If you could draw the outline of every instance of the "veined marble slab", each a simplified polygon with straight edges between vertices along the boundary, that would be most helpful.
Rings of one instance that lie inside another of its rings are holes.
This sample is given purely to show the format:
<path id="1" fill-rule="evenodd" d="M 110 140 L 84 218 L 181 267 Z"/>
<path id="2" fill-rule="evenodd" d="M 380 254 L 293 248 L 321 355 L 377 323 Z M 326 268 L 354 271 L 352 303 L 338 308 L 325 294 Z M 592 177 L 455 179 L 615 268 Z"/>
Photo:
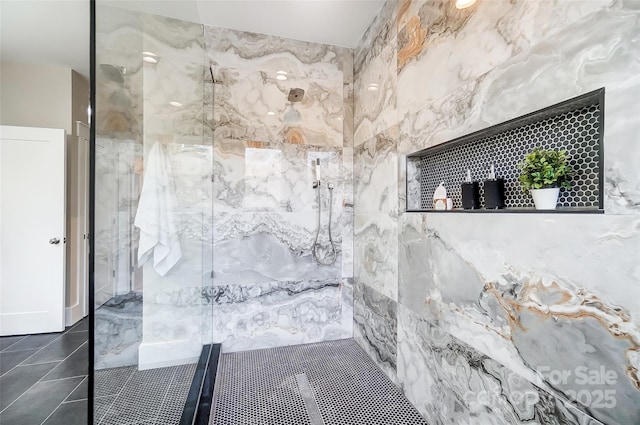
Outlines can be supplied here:
<path id="1" fill-rule="evenodd" d="M 411 122 L 404 126 L 399 150 L 407 153 L 435 145 L 540 109 L 605 86 L 604 167 L 605 185 L 605 209 L 607 213 L 622 214 L 636 214 L 640 209 L 640 178 L 635 171 L 635 159 L 640 157 L 640 144 L 637 139 L 640 132 L 640 104 L 636 101 L 640 94 L 640 66 L 637 61 L 638 41 L 640 33 L 640 13 L 635 2 L 617 2 L 607 10 L 600 10 L 575 20 L 572 24 L 498 65 L 476 79 L 469 79 L 445 92 L 422 102 L 423 109 L 410 116 Z M 412 85 L 411 92 L 421 92 Z"/>
<path id="2" fill-rule="evenodd" d="M 216 285 L 206 288 L 202 295 L 213 310 L 213 341 L 222 343 L 222 351 L 229 352 L 315 342 L 346 338 L 352 336 L 353 310 L 352 301 L 353 293 L 351 279 L 327 279 L 325 280 L 280 281 L 226 285 Z"/>
<path id="3" fill-rule="evenodd" d="M 343 77 L 329 80 L 290 76 L 284 81 L 277 80 L 278 74 L 271 74 L 259 69 L 233 69 L 215 67 L 213 71 L 216 82 L 213 95 L 214 131 L 217 140 L 229 140 L 269 142 L 279 142 L 323 146 L 343 146 L 343 131 L 345 115 Z M 300 102 L 288 102 L 289 91 L 295 88 L 304 89 L 304 96 Z"/>
<path id="4" fill-rule="evenodd" d="M 319 266 L 312 257 L 311 250 L 316 230 L 316 215 L 311 213 L 216 213 L 214 217 L 214 278 L 216 284 L 239 284 L 277 280 L 284 281 L 338 279 L 341 275 L 341 231 L 339 218 L 334 215 L 332 223 L 332 233 L 338 259 L 332 266 Z M 327 216 L 325 215 L 318 240 L 321 247 L 318 252 L 321 259 L 328 258 L 330 244 L 328 238 Z"/>
<path id="5" fill-rule="evenodd" d="M 406 395 L 431 424 L 510 424 L 554 424 L 597 425 L 601 423 L 521 377 L 506 367 L 425 320 L 404 306 L 398 305 L 398 375 Z"/>
<path id="6" fill-rule="evenodd" d="M 361 212 L 369 212 L 386 213 L 393 216 L 398 213 L 398 186 L 396 182 L 398 177 L 397 143 L 398 133 L 398 126 L 393 126 L 386 131 L 377 135 L 356 147 L 354 153 L 354 200 L 356 209 Z"/>
<path id="7" fill-rule="evenodd" d="M 274 75 L 278 71 L 284 71 L 295 77 L 342 81 L 344 76 L 346 81 L 351 81 L 349 77 L 351 54 L 350 49 L 266 35 L 205 26 L 205 43 L 211 63 L 216 66 L 226 68 L 257 69 Z"/>
<path id="8" fill-rule="evenodd" d="M 499 220 L 492 214 L 445 215 L 429 214 L 406 214 L 401 217 L 399 299 L 402 304 L 534 383 L 567 399 L 576 399 L 581 409 L 605 423 L 626 424 L 638 421 L 640 353 L 639 298 L 628 295 L 640 293 L 640 264 L 637 254 L 640 250 L 640 223 L 637 218 L 621 216 L 531 215 L 501 214 Z M 586 384 L 578 377 L 577 365 L 591 373 L 616 375 L 612 385 Z M 615 390 L 615 410 L 595 399 L 605 389 Z M 566 380 L 557 381 L 551 373 L 570 373 Z"/>
<path id="9" fill-rule="evenodd" d="M 329 195 L 327 184 L 333 182 L 333 217 L 339 217 L 344 203 L 345 191 L 352 187 L 349 165 L 342 157 L 342 148 L 323 147 L 277 143 L 241 142 L 230 140 L 220 140 L 215 143 L 214 164 L 214 190 L 215 196 L 214 207 L 215 211 L 233 211 L 314 212 L 318 209 L 317 193 L 312 184 L 315 178 L 313 174 L 313 161 L 321 159 L 321 203 L 324 214 L 328 217 Z"/>
<path id="10" fill-rule="evenodd" d="M 354 147 L 368 140 L 397 123 L 396 104 L 397 78 L 397 32 L 395 22 L 397 14 L 397 2 L 392 0 L 386 2 L 381 11 L 367 30 L 354 53 L 354 74 L 355 78 L 354 91 L 355 106 L 354 111 Z"/>
<path id="11" fill-rule="evenodd" d="M 353 312 L 354 316 L 353 337 L 358 343 L 378 365 L 393 382 L 398 383 L 396 371 L 397 359 L 397 303 L 379 292 L 360 282 L 356 278 L 354 288 Z"/>
<path id="12" fill-rule="evenodd" d="M 559 0 L 553 1 L 513 2 L 506 0 L 481 1 L 466 9 L 457 9 L 454 2 L 446 0 L 411 0 L 402 2 L 398 16 L 398 114 L 412 113 L 474 80 L 516 55 L 547 39 L 552 38 L 559 32 L 589 15 L 615 3 L 611 0 L 576 2 Z"/>
<path id="13" fill-rule="evenodd" d="M 95 347 L 94 351 L 95 359 L 95 369 L 100 369 L 127 366 L 134 366 L 138 364 L 138 348 L 142 340 L 142 293 L 129 293 L 113 297 L 103 304 L 97 307 L 95 311 L 95 326 L 94 335 Z"/>

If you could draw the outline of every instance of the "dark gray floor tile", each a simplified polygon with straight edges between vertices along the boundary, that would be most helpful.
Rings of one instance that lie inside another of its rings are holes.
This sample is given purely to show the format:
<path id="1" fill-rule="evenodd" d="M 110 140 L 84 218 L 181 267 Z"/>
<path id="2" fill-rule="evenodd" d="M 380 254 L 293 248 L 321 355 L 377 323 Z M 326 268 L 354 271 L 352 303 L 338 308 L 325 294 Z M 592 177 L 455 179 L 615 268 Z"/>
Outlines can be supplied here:
<path id="1" fill-rule="evenodd" d="M 48 374 L 41 380 L 47 381 L 56 379 L 88 375 L 88 344 L 84 343 L 80 348 L 59 364 Z"/>
<path id="2" fill-rule="evenodd" d="M 13 351 L 9 351 L 0 353 L 0 375 L 4 374 L 16 366 L 36 352 L 37 352 L 37 348 L 36 350 Z"/>
<path id="3" fill-rule="evenodd" d="M 73 392 L 68 398 L 67 401 L 74 401 L 88 398 L 88 378 L 85 378 L 79 386 Z"/>
<path id="4" fill-rule="evenodd" d="M 24 336 L 9 336 L 5 337 L 0 337 L 0 351 L 4 350 L 24 338 Z"/>
<path id="5" fill-rule="evenodd" d="M 49 333 L 47 334 L 29 335 L 20 341 L 10 347 L 6 351 L 10 351 L 29 350 L 38 349 L 44 347 L 53 341 L 57 338 L 63 335 L 62 333 Z"/>
<path id="6" fill-rule="evenodd" d="M 88 405 L 86 400 L 82 401 L 66 402 L 59 406 L 49 418 L 45 421 L 43 425 L 87 425 L 87 413 Z"/>
<path id="7" fill-rule="evenodd" d="M 68 333 L 64 334 L 54 341 L 26 360 L 25 360 L 24 364 L 32 364 L 53 361 L 63 360 L 72 353 L 80 346 L 88 340 L 88 332 L 78 332 L 76 333 Z"/>
<path id="8" fill-rule="evenodd" d="M 0 414 L 0 424 L 23 425 L 28 425 L 41 424 L 77 386 L 82 380 L 82 378 L 71 378 L 56 381 L 40 382 L 35 385 L 27 391 L 9 407 Z"/>
<path id="9" fill-rule="evenodd" d="M 0 411 L 10 404 L 56 366 L 57 362 L 26 366 L 19 366 L 4 375 L 0 379 Z"/>
<path id="10" fill-rule="evenodd" d="M 69 332 L 88 331 L 88 317 L 85 317 L 75 324 L 72 327 L 69 331 Z"/>

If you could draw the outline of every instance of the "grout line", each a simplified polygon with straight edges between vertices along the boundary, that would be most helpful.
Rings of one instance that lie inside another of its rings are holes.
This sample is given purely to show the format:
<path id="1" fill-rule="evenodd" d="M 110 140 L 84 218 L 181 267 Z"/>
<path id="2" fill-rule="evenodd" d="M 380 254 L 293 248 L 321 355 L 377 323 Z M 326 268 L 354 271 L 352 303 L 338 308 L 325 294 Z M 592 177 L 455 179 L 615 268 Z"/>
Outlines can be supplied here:
<path id="1" fill-rule="evenodd" d="M 62 404 L 67 404 L 80 401 L 88 401 L 88 398 L 84 398 L 80 399 L 64 401 Z"/>
<path id="2" fill-rule="evenodd" d="M 0 378 L 3 377 L 15 369 L 21 366 L 22 362 L 21 362 L 14 366 L 10 369 L 5 372 L 0 374 Z M 54 361 L 50 362 L 36 363 L 37 364 L 43 364 L 50 363 L 54 363 Z M 25 351 L 29 351 L 27 350 L 22 350 Z M 14 352 L 18 352 L 20 351 L 16 351 Z M 35 354 L 34 352 L 33 354 Z"/>
<path id="3" fill-rule="evenodd" d="M 164 392 L 164 393 L 161 404 L 160 405 L 161 407 L 165 405 L 165 400 L 166 400 L 173 383 L 177 374 L 178 366 L 175 366 L 170 380 Z M 149 418 L 154 420 L 154 423 L 160 414 L 160 409 L 157 409 L 156 411 L 155 418 Z"/>
<path id="4" fill-rule="evenodd" d="M 19 400 L 29 391 L 38 384 L 42 382 L 39 381 L 35 383 L 25 391 L 15 400 L 0 411 L 0 414 L 4 413 L 7 409 L 8 409 Z M 70 377 L 68 378 L 64 378 L 48 381 L 45 382 L 49 382 L 62 381 L 68 379 L 74 379 L 79 377 Z"/>
<path id="5" fill-rule="evenodd" d="M 40 380 L 40 382 L 46 382 L 50 380 L 45 380 L 45 378 L 64 362 L 67 360 L 77 352 L 82 349 L 85 344 L 88 344 L 88 342 L 85 342 L 82 344 L 66 357 L 57 365 L 51 370 L 44 375 Z M 83 375 L 77 375 L 80 376 L 88 376 L 85 374 Z"/>
<path id="6" fill-rule="evenodd" d="M 56 406 L 46 418 L 42 421 L 41 425 L 43 425 L 60 407 L 68 398 L 82 383 L 86 379 L 86 377 L 78 383 L 65 399 Z M 52 380 L 50 381 L 45 381 L 48 382 L 53 382 L 56 380 Z"/>
<path id="7" fill-rule="evenodd" d="M 66 330 L 65 332 L 60 333 L 60 335 L 49 343 L 44 346 L 40 348 L 34 353 L 22 362 L 21 363 L 21 364 L 28 360 L 32 357 L 39 353 L 41 351 L 48 347 L 52 344 L 57 341 L 61 338 L 66 334 Z"/>
<path id="8" fill-rule="evenodd" d="M 11 403 L 4 408 L 0 412 L 1 413 L 5 411 L 12 405 L 22 397 L 25 393 L 29 391 L 35 386 L 39 383 L 44 382 L 50 382 L 62 380 L 70 378 L 64 378 L 47 381 L 42 381 L 42 379 L 48 375 L 54 369 L 61 363 L 69 358 L 71 355 L 85 344 L 89 342 L 83 342 L 76 350 L 60 361 L 56 361 L 37 363 L 35 364 L 59 363 L 55 366 L 48 372 L 26 390 L 18 397 Z M 27 365 L 22 365 L 22 363 L 10 370 L 12 370 L 20 366 L 32 366 L 31 364 Z M 52 343 L 59 338 L 56 338 Z M 38 352 L 34 353 L 35 356 L 40 350 Z M 87 376 L 86 374 L 81 376 Z M 42 348 L 43 350 L 46 346 Z"/>
<path id="9" fill-rule="evenodd" d="M 108 414 L 111 410 L 113 406 L 118 399 L 122 393 L 122 392 L 127 385 L 135 374 L 137 370 L 137 367 L 135 367 L 129 376 L 126 381 L 120 388 L 118 392 L 114 397 L 111 403 L 97 424 L 101 424 L 104 418 L 106 418 Z"/>
<path id="10" fill-rule="evenodd" d="M 86 381 L 88 380 L 88 375 L 85 375 L 84 379 L 81 381 L 67 397 L 67 398 L 61 403 L 77 401 L 75 400 L 68 400 L 71 395 Z M 77 399 L 80 400 L 89 399 L 86 397 L 82 399 Z"/>
<path id="11" fill-rule="evenodd" d="M 1 351 L 2 353 L 7 352 L 8 352 L 9 348 L 10 348 L 21 341 L 25 339 L 28 335 L 24 335 L 26 336 L 22 336 L 22 338 L 10 345 L 6 347 Z M 20 351 L 26 351 L 24 350 L 17 350 Z"/>
<path id="12" fill-rule="evenodd" d="M 59 363 L 62 361 L 56 361 L 58 360 L 54 361 L 45 362 L 30 364 L 26 365 L 22 365 L 21 363 L 15 366 L 11 369 L 6 372 L 0 376 L 0 378 L 3 377 L 10 372 L 20 367 L 25 367 L 39 365 L 51 363 Z"/>

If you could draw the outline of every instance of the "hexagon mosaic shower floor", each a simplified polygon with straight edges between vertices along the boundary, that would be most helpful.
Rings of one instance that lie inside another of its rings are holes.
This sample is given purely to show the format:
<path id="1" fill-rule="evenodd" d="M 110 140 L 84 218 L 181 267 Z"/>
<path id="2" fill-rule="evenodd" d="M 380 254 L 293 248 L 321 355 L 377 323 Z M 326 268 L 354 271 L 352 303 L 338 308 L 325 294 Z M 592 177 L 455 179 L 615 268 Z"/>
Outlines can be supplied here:
<path id="1" fill-rule="evenodd" d="M 392 425 L 427 425 L 425 421 L 399 390 L 384 374 L 353 339 L 341 340 L 311 344 L 223 354 L 220 363 L 209 425 L 341 425 Z"/>

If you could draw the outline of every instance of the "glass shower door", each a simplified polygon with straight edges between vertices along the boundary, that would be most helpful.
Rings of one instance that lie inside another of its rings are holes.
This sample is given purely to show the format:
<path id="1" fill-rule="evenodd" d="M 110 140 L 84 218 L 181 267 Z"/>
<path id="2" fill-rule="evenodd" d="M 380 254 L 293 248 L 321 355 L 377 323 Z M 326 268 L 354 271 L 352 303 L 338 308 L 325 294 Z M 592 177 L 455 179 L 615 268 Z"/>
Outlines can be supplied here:
<path id="1" fill-rule="evenodd" d="M 97 1 L 96 12 L 95 144 L 94 267 L 93 283 L 94 317 L 92 362 L 93 424 L 119 424 L 178 423 L 203 345 L 211 341 L 211 316 L 205 293 L 211 281 L 210 233 L 212 145 L 206 142 L 203 122 L 204 60 L 202 25 L 105 6 Z"/>

